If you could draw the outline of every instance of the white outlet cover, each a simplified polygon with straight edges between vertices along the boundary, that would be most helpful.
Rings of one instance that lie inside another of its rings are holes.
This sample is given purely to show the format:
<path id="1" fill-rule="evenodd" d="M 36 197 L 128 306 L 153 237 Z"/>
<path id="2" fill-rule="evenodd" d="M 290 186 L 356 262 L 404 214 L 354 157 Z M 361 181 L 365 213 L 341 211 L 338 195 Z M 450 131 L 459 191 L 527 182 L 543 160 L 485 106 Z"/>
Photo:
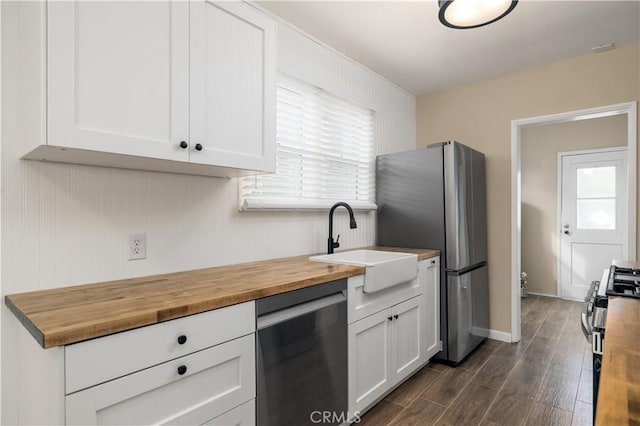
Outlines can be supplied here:
<path id="1" fill-rule="evenodd" d="M 128 255 L 128 260 L 133 260 L 146 259 L 146 233 L 136 233 L 134 234 L 129 234 Z"/>

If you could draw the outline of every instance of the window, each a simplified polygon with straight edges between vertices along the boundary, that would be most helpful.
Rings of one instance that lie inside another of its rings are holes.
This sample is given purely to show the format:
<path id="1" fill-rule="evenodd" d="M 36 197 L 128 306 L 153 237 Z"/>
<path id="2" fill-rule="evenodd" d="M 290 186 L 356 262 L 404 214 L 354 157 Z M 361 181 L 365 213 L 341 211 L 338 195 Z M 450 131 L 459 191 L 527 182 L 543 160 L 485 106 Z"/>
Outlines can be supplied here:
<path id="1" fill-rule="evenodd" d="M 239 179 L 241 209 L 324 209 L 339 201 L 346 201 L 355 209 L 375 209 L 374 199 L 373 148 L 373 111 L 351 103 L 334 96 L 323 90 L 290 77 L 280 76 L 277 89 L 277 165 L 275 174 L 246 177 Z"/>
<path id="2" fill-rule="evenodd" d="M 609 167 L 599 167 L 577 168 L 577 203 L 576 208 L 577 224 L 577 228 L 582 229 L 616 229 L 616 167 L 613 166 Z"/>

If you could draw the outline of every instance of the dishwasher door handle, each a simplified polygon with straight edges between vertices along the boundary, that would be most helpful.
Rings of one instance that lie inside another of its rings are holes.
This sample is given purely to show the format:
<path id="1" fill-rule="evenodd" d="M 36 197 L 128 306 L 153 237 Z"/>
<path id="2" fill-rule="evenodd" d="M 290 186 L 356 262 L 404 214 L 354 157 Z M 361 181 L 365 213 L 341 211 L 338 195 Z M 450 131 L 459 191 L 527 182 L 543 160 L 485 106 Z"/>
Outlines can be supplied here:
<path id="1" fill-rule="evenodd" d="M 258 316 L 257 321 L 257 329 L 260 330 L 271 326 L 306 314 L 333 305 L 343 302 L 347 300 L 344 291 L 317 299 L 264 315 Z"/>

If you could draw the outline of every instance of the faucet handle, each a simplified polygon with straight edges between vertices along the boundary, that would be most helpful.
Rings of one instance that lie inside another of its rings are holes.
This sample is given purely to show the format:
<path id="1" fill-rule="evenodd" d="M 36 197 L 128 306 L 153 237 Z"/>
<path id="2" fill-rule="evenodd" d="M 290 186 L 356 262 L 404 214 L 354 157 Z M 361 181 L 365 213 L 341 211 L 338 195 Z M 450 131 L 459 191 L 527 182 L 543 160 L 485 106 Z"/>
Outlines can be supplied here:
<path id="1" fill-rule="evenodd" d="M 333 244 L 334 249 L 335 248 L 339 248 L 340 246 L 339 242 L 340 234 L 338 234 L 336 240 Z"/>

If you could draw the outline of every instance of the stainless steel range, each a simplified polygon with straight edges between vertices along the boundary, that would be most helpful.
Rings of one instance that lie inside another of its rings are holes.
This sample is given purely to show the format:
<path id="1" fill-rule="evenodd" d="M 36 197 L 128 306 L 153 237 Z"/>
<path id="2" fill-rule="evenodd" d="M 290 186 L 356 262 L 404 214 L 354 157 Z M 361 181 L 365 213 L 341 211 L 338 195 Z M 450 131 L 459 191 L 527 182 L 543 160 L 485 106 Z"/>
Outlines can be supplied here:
<path id="1" fill-rule="evenodd" d="M 601 281 L 593 281 L 586 297 L 581 316 L 581 321 L 582 329 L 587 339 L 591 344 L 592 348 L 593 394 L 593 418 L 595 419 L 597 400 L 602 359 L 608 301 L 607 294 L 608 282 L 610 273 L 610 269 L 604 269 Z"/>
<path id="2" fill-rule="evenodd" d="M 582 329 L 587 339 L 591 344 L 593 357 L 593 410 L 594 420 L 597 406 L 597 400 L 602 359 L 605 337 L 608 297 L 612 296 L 623 297 L 628 297 L 640 299 L 640 263 L 617 260 L 613 260 L 611 266 L 603 271 L 601 281 L 593 281 L 586 298 L 581 316 Z"/>
<path id="3" fill-rule="evenodd" d="M 640 265 L 633 262 L 614 260 L 609 270 L 606 287 L 606 295 L 611 296 L 631 297 L 640 299 Z"/>

